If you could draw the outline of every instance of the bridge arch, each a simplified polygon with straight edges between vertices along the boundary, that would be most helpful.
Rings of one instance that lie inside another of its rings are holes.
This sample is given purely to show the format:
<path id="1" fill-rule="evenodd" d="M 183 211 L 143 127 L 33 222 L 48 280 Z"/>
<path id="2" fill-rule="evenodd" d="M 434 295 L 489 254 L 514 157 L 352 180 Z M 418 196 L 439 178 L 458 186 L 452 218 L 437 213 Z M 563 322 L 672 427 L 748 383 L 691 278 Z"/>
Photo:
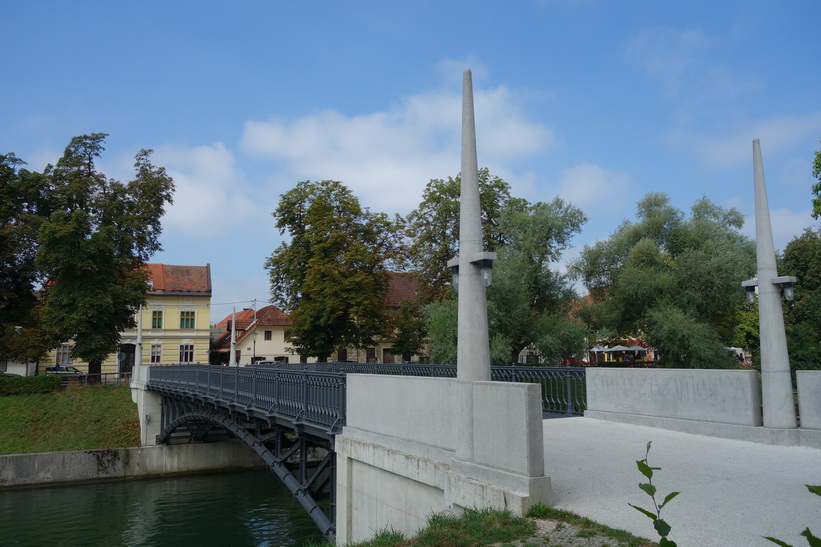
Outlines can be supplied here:
<path id="1" fill-rule="evenodd" d="M 319 528 L 325 538 L 331 541 L 335 540 L 334 505 L 336 480 L 332 437 L 324 437 L 298 426 L 249 416 L 227 408 L 186 397 L 181 398 L 168 393 L 163 393 L 161 432 L 156 437 L 156 444 L 176 444 L 206 442 L 218 442 L 236 438 L 251 448 L 291 492 Z"/>

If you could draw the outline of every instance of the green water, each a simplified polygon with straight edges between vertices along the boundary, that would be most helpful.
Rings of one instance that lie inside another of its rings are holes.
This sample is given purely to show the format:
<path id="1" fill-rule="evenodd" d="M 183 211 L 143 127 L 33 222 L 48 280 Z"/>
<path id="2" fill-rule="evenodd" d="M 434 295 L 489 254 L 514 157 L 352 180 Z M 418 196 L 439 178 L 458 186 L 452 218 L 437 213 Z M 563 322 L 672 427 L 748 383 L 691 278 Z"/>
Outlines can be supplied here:
<path id="1" fill-rule="evenodd" d="M 198 546 L 295 546 L 323 540 L 318 529 L 284 486 L 268 471 L 248 472 L 175 477 L 0 491 L 0 546 L 173 546 L 177 547 Z"/>

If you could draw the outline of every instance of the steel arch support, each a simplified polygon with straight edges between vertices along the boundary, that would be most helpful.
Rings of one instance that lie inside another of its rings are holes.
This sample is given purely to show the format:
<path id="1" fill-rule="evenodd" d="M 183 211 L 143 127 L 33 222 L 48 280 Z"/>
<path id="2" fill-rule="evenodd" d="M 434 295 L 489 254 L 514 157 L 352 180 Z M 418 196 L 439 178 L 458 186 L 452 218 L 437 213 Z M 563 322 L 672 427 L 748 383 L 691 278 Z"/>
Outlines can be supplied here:
<path id="1" fill-rule="evenodd" d="M 330 449 L 324 459 L 309 473 L 310 464 L 307 455 L 310 444 L 307 433 L 297 433 L 297 439 L 289 443 L 284 437 L 286 433 L 285 428 L 277 427 L 274 432 L 266 431 L 269 427 L 260 428 L 260 424 L 239 421 L 227 410 L 199 404 L 184 403 L 176 398 L 173 404 L 163 406 L 170 411 L 170 415 L 164 416 L 162 432 L 157 437 L 157 444 L 167 444 L 176 430 L 195 428 L 190 432 L 192 441 L 203 439 L 215 426 L 230 433 L 253 449 L 285 485 L 319 528 L 325 538 L 330 541 L 335 541 L 335 525 L 333 521 L 333 492 L 331 492 L 332 514 L 328 516 L 313 496 L 319 496 L 324 488 L 335 486 L 335 468 L 333 464 L 333 453 Z M 292 472 L 286 460 L 298 454 L 299 463 L 296 477 Z M 273 450 L 266 444 L 273 441 Z"/>

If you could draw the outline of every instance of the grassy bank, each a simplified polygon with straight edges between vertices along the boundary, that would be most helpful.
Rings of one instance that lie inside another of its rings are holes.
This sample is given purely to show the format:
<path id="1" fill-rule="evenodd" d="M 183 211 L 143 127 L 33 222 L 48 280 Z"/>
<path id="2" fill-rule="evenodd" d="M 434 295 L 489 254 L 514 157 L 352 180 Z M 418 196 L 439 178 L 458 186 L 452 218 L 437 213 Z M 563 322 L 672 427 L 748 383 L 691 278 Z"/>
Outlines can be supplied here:
<path id="1" fill-rule="evenodd" d="M 70 385 L 53 393 L 43 394 L 2 396 L 0 400 L 0 455 L 140 446 L 140 438 L 137 405 L 132 402 L 129 385 L 122 385 L 74 386 Z"/>
<path id="2" fill-rule="evenodd" d="M 656 543 L 621 530 L 613 529 L 568 512 L 553 509 L 537 503 L 526 517 L 514 517 L 508 511 L 490 510 L 477 511 L 469 510 L 460 516 L 440 514 L 431 516 L 426 527 L 413 538 L 407 538 L 401 533 L 391 530 L 385 530 L 379 533 L 370 541 L 358 544 L 353 547 L 472 547 L 476 546 L 519 547 L 659 547 Z M 331 543 L 311 544 L 314 547 L 333 547 Z"/>

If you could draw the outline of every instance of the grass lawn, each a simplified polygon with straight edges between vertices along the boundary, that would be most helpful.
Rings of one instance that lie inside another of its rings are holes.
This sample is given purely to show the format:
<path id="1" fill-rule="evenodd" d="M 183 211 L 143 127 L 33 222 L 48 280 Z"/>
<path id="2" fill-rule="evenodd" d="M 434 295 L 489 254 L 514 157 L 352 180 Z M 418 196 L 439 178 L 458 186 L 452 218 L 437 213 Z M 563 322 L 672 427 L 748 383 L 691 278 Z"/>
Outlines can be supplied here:
<path id="1" fill-rule="evenodd" d="M 137 405 L 131 401 L 130 387 L 126 384 L 90 386 L 69 385 L 62 389 L 50 394 L 12 395 L 0 397 L 0 455 L 129 447 L 140 446 L 140 433 Z"/>

